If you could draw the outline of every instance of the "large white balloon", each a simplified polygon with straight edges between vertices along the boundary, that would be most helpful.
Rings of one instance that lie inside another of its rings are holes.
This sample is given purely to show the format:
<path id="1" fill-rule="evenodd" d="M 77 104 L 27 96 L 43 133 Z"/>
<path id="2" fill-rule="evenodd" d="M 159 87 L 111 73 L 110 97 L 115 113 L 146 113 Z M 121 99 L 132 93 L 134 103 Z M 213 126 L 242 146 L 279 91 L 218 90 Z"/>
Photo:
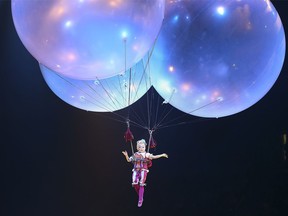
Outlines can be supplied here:
<path id="1" fill-rule="evenodd" d="M 285 36 L 281 20 L 276 10 L 270 1 L 256 0 L 207 0 L 203 1 L 185 0 L 183 1 L 167 1 L 164 21 L 150 61 L 151 67 L 152 84 L 162 97 L 173 106 L 189 114 L 202 117 L 220 117 L 232 115 L 248 108 L 261 99 L 270 89 L 278 78 L 283 65 L 286 45 Z"/>
<path id="2" fill-rule="evenodd" d="M 42 64 L 54 71 L 71 78 L 78 79 L 94 79 L 106 78 L 123 72 L 138 62 L 147 52 L 150 49 L 156 38 L 163 21 L 165 0 L 159 0 L 62 0 L 12 0 L 12 10 L 13 20 L 18 34 L 22 42 L 29 52 Z"/>
<path id="3" fill-rule="evenodd" d="M 146 71 L 148 65 L 144 65 L 143 61 L 141 61 L 125 73 L 108 78 L 99 80 L 79 80 L 66 77 L 55 72 L 40 64 L 40 68 L 43 76 L 50 89 L 61 99 L 67 103 L 77 108 L 88 111 L 101 112 L 110 112 L 122 109 L 132 104 L 145 94 L 151 86 L 149 75 Z"/>

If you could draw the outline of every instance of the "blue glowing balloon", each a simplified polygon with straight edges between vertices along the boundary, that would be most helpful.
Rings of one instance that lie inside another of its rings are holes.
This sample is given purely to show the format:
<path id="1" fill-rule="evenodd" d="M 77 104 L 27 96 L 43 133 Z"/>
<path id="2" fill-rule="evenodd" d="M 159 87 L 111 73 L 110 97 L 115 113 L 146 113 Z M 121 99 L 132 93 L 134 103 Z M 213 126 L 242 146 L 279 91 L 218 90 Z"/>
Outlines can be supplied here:
<path id="1" fill-rule="evenodd" d="M 72 79 L 55 72 L 40 64 L 40 68 L 45 81 L 51 90 L 61 99 L 67 103 L 77 108 L 88 111 L 101 112 L 110 112 L 122 109 L 132 104 L 145 94 L 151 86 L 149 79 L 149 75 L 146 71 L 147 65 L 146 66 L 142 60 L 125 73 L 104 79 L 86 80 Z"/>
<path id="2" fill-rule="evenodd" d="M 183 1 L 166 1 L 165 18 L 150 61 L 151 67 L 152 84 L 158 92 L 168 103 L 181 110 L 192 115 L 203 117 L 220 117 L 232 115 L 250 107 L 260 100 L 270 89 L 277 79 L 282 68 L 285 55 L 286 44 L 284 31 L 281 20 L 276 10 L 270 1 L 256 0 L 209 0 L 203 1 L 185 0 Z"/>
<path id="3" fill-rule="evenodd" d="M 112 1 L 104 0 L 11 0 L 13 19 L 17 32 L 22 42 L 29 52 L 43 65 L 65 76 L 75 79 L 97 79 L 110 77 L 123 72 L 141 60 L 151 47 L 156 38 L 163 21 L 165 0 L 116 0 Z"/>

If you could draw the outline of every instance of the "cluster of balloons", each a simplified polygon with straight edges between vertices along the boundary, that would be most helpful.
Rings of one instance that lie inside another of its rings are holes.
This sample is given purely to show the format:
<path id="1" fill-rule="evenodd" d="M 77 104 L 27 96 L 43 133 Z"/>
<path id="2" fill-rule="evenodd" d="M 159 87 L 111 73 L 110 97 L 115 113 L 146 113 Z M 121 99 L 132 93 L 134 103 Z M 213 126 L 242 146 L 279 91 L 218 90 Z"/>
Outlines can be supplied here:
<path id="1" fill-rule="evenodd" d="M 80 109 L 99 112 L 114 111 L 127 107 L 144 95 L 151 86 L 169 103 L 176 108 L 192 115 L 203 117 L 222 117 L 238 113 L 250 107 L 260 100 L 272 87 L 280 74 L 284 61 L 286 45 L 284 29 L 279 15 L 270 0 L 208 0 L 204 1 L 186 0 L 87 0 L 12 0 L 12 10 L 13 20 L 18 34 L 25 47 L 38 61 L 45 80 L 53 92 L 64 101 Z"/>

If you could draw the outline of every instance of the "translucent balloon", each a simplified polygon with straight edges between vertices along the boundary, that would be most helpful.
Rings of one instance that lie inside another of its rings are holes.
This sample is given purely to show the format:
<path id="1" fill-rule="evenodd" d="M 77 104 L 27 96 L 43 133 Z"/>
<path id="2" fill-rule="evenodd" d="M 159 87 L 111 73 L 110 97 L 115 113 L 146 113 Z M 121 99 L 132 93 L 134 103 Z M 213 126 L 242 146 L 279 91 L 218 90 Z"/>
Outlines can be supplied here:
<path id="1" fill-rule="evenodd" d="M 61 99 L 67 103 L 77 108 L 88 111 L 101 112 L 110 112 L 122 109 L 132 104 L 145 94 L 151 86 L 148 73 L 146 73 L 146 69 L 147 65 L 144 65 L 143 61 L 141 61 L 125 73 L 104 79 L 88 80 L 81 80 L 68 78 L 55 72 L 40 64 L 40 68 L 43 76 L 50 89 Z"/>
<path id="2" fill-rule="evenodd" d="M 162 97 L 173 106 L 189 114 L 202 117 L 220 117 L 232 115 L 248 108 L 261 99 L 270 89 L 278 78 L 284 61 L 286 45 L 284 30 L 279 15 L 270 1 L 256 0 L 209 0 L 203 1 L 186 0 L 182 1 L 167 1 L 164 21 L 150 61 L 151 67 L 152 84 Z"/>
<path id="3" fill-rule="evenodd" d="M 29 52 L 42 64 L 54 71 L 71 78 L 78 79 L 87 79 L 106 78 L 123 72 L 138 62 L 150 49 L 156 38 L 163 21 L 165 0 L 114 0 L 114 1 L 102 0 L 12 0 L 12 12 L 14 24 L 18 34 L 22 42 Z"/>

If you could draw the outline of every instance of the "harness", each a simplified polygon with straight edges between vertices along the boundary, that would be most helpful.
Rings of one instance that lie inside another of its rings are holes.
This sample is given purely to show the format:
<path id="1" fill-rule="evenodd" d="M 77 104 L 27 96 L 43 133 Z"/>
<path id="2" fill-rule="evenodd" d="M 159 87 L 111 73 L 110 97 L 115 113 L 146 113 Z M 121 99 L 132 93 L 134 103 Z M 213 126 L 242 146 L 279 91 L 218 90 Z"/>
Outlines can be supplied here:
<path id="1" fill-rule="evenodd" d="M 137 153 L 135 153 L 132 158 L 132 162 L 134 165 L 134 169 L 132 170 L 148 170 L 148 168 L 152 166 L 152 160 L 145 157 L 142 156 L 144 155 Z M 146 152 L 145 155 L 146 157 Z"/>

